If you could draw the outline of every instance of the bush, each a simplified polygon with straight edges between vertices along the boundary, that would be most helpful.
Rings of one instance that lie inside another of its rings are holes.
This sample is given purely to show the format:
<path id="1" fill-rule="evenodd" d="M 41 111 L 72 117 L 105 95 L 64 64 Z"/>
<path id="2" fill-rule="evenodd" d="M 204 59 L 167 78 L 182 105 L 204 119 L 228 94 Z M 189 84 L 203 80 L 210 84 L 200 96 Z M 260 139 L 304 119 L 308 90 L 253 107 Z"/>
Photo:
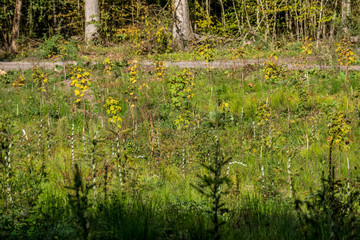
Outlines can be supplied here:
<path id="1" fill-rule="evenodd" d="M 46 38 L 43 44 L 39 47 L 38 52 L 39 56 L 42 58 L 50 59 L 48 58 L 59 59 L 63 60 L 76 59 L 78 52 L 78 48 L 75 41 L 73 40 L 66 40 L 60 35 L 55 35 L 50 38 Z"/>

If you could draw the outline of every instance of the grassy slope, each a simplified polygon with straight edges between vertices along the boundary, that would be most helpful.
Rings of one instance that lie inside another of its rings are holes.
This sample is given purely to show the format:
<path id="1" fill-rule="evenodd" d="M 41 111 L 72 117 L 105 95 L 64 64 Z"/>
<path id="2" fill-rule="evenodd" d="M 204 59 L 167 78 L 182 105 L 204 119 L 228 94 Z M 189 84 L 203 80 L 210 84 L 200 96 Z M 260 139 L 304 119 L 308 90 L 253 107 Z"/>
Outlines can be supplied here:
<path id="1" fill-rule="evenodd" d="M 124 93 L 130 86 L 128 68 L 114 64 L 110 75 L 105 74 L 103 65 L 86 66 L 93 74 L 91 92 L 85 95 L 86 102 L 85 149 L 82 136 L 83 124 L 83 106 L 74 104 L 75 100 L 69 79 L 70 67 L 66 71 L 66 81 L 63 71 L 46 71 L 49 80 L 46 93 L 38 92 L 30 71 L 20 72 L 10 72 L 5 76 L 1 76 L 2 118 L 7 118 L 11 124 L 11 135 L 14 143 L 12 151 L 13 186 L 14 204 L 9 208 L 5 182 L 2 186 L 1 211 L 7 213 L 11 221 L 24 214 L 28 222 L 13 223 L 9 230 L 16 238 L 21 235 L 36 238 L 43 235 L 65 237 L 78 235 L 75 223 L 62 213 L 70 211 L 65 186 L 72 186 L 71 153 L 71 129 L 73 123 L 75 130 L 75 158 L 88 182 L 92 182 L 91 152 L 93 148 L 92 141 L 97 131 L 98 141 L 95 152 L 98 185 L 96 198 L 91 189 L 91 231 L 94 236 L 123 236 L 127 239 L 161 238 L 168 239 L 207 239 L 206 230 L 212 225 L 203 210 L 208 209 L 209 203 L 189 185 L 198 181 L 196 175 L 204 171 L 199 163 L 208 160 L 207 154 L 212 151 L 211 143 L 215 134 L 219 137 L 223 151 L 234 160 L 247 165 L 232 164 L 229 176 L 233 182 L 229 195 L 224 197 L 231 212 L 224 215 L 229 221 L 224 227 L 228 239 L 238 239 L 242 237 L 250 239 L 299 239 L 303 236 L 296 230 L 296 216 L 288 199 L 291 195 L 288 179 L 287 161 L 291 158 L 291 173 L 298 196 L 303 197 L 320 187 L 321 171 L 327 170 L 328 144 L 327 125 L 332 111 L 343 111 L 351 122 L 350 143 L 347 153 L 335 148 L 336 173 L 338 177 L 346 178 L 348 173 L 346 159 L 348 155 L 353 178 L 359 174 L 357 159 L 359 138 L 357 104 L 358 106 L 359 72 L 348 72 L 349 84 L 345 82 L 344 73 L 333 71 L 308 71 L 308 79 L 305 72 L 287 72 L 272 83 L 266 80 L 264 70 L 255 68 L 220 70 L 194 69 L 192 73 L 195 85 L 191 87 L 194 97 L 189 101 L 190 120 L 195 124 L 184 130 L 178 129 L 174 122 L 181 112 L 172 106 L 168 83 L 173 76 L 179 77 L 178 69 L 168 69 L 164 80 L 160 83 L 152 71 L 140 71 L 136 88 L 145 83 L 150 87 L 135 91 L 138 99 L 134 113 L 136 126 L 136 135 L 134 131 L 132 115 Z M 120 98 L 121 108 L 122 128 L 117 130 L 107 122 L 107 116 L 103 104 L 108 96 Z M 121 160 L 125 162 L 126 183 L 120 186 L 117 171 L 117 159 L 112 155 L 116 148 L 116 137 L 113 131 L 119 131 Z M 109 166 L 108 176 L 110 199 L 106 204 L 102 200 L 104 192 L 105 166 Z M 22 74 L 25 79 L 25 86 L 16 88 L 11 85 Z M 266 101 L 270 115 L 266 117 L 259 115 Z M 43 161 L 48 181 L 39 180 Z M 263 180 L 260 164 L 264 166 L 265 177 Z M 301 95 L 306 95 L 306 101 L 301 101 Z M 23 129 L 27 133 L 28 139 L 23 136 Z M 269 201 L 261 200 L 264 194 Z M 47 223 L 45 215 L 52 219 Z M 187 163 L 183 169 L 183 158 Z M 41 119 L 43 124 L 40 132 Z"/>

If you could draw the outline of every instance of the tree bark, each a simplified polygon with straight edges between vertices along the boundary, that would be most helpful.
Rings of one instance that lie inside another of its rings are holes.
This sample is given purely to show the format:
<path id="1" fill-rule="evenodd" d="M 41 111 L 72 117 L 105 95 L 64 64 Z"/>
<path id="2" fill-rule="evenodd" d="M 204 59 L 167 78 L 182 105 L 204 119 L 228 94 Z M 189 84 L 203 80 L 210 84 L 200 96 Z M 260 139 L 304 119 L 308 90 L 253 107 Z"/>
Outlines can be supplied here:
<path id="1" fill-rule="evenodd" d="M 53 24 L 54 32 L 57 33 L 57 23 L 56 8 L 56 0 L 53 0 L 53 10 L 52 8 L 53 12 Z"/>
<path id="2" fill-rule="evenodd" d="M 269 16 L 269 4 L 267 0 L 265 0 L 265 10 L 266 14 L 264 14 L 265 24 L 265 41 L 267 41 L 268 34 L 270 33 L 270 29 Z"/>
<path id="3" fill-rule="evenodd" d="M 338 0 L 335 0 L 335 2 L 332 18 L 332 22 L 330 27 L 330 31 L 329 44 L 332 45 L 333 45 L 334 39 L 335 26 L 336 22 L 337 12 L 336 10 L 338 5 Z"/>
<path id="4" fill-rule="evenodd" d="M 98 34 L 98 28 L 97 24 L 99 23 L 99 5 L 98 0 L 85 0 L 85 42 L 87 43 L 93 40 Z"/>
<path id="5" fill-rule="evenodd" d="M 274 1 L 274 6 L 273 21 L 273 31 L 272 42 L 276 41 L 275 40 L 276 34 L 276 29 L 277 13 L 278 9 L 277 5 L 277 1 Z"/>
<path id="6" fill-rule="evenodd" d="M 29 19 L 29 36 L 31 39 L 33 32 L 33 24 L 34 26 L 33 19 L 33 0 L 30 0 L 29 7 L 29 17 L 28 15 Z"/>
<path id="7" fill-rule="evenodd" d="M 349 18 L 351 13 L 351 0 L 342 0 L 342 26 L 345 34 L 347 35 L 349 34 L 348 23 Z"/>
<path id="8" fill-rule="evenodd" d="M 316 47 L 320 46 L 319 45 L 321 30 L 322 22 L 323 6 L 323 0 L 321 0 L 320 5 L 320 10 L 318 22 L 317 37 L 316 43 Z"/>
<path id="9" fill-rule="evenodd" d="M 10 49 L 12 52 L 16 52 L 17 50 L 16 40 L 18 39 L 19 35 L 20 28 L 21 10 L 22 4 L 22 0 L 16 0 L 15 7 L 13 22 L 12 31 L 12 36 L 11 40 Z"/>
<path id="10" fill-rule="evenodd" d="M 232 0 L 233 8 L 234 8 L 234 12 L 236 17 L 238 28 L 239 35 L 241 32 L 241 26 L 239 18 L 236 7 L 234 0 Z"/>
<path id="11" fill-rule="evenodd" d="M 222 23 L 225 30 L 226 30 L 226 26 L 225 11 L 223 1 L 224 0 L 219 0 L 221 8 L 221 13 Z"/>
<path id="12" fill-rule="evenodd" d="M 206 0 L 206 10 L 207 18 L 211 17 L 210 16 L 210 10 L 211 12 L 210 7 L 210 0 Z"/>
<path id="13" fill-rule="evenodd" d="M 295 10 L 296 20 L 295 18 L 296 26 L 296 31 L 297 41 L 299 41 L 300 37 L 300 29 L 299 22 L 298 7 L 297 9 L 298 4 L 297 0 L 295 0 Z"/>
<path id="14" fill-rule="evenodd" d="M 194 36 L 193 31 L 191 25 L 189 13 L 188 0 L 173 0 L 173 33 L 174 43 L 180 47 L 184 47 L 186 43 L 186 42 L 190 41 L 194 39 Z"/>

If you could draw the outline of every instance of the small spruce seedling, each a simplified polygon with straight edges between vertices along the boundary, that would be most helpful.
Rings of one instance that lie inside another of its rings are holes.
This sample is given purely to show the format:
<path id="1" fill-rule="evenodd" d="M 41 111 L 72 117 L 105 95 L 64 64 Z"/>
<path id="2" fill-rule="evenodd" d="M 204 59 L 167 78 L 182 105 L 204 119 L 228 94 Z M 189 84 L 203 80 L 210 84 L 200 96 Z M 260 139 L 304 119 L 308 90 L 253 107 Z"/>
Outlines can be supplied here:
<path id="1" fill-rule="evenodd" d="M 213 160 L 209 162 L 209 165 L 205 162 L 201 164 L 209 173 L 202 175 L 198 175 L 200 182 L 197 186 L 195 185 L 191 185 L 203 195 L 212 200 L 212 207 L 209 212 L 211 215 L 211 219 L 213 223 L 213 228 L 210 232 L 212 233 L 215 240 L 221 239 L 220 228 L 225 222 L 218 218 L 221 211 L 225 210 L 224 207 L 225 204 L 221 201 L 221 197 L 227 193 L 221 188 L 225 184 L 230 184 L 230 180 L 224 172 L 223 170 L 231 159 L 226 157 L 221 153 L 220 146 L 218 139 L 216 139 L 215 152 Z"/>
<path id="2" fill-rule="evenodd" d="M 73 193 L 69 193 L 68 197 L 69 199 L 69 203 L 75 216 L 76 220 L 77 227 L 78 227 L 84 240 L 88 239 L 90 235 L 90 230 L 89 213 L 88 208 L 89 210 L 89 197 L 88 197 L 90 189 L 94 186 L 84 183 L 79 166 L 75 162 L 75 167 L 74 182 L 73 186 L 65 187 L 66 188 L 73 191 Z"/>

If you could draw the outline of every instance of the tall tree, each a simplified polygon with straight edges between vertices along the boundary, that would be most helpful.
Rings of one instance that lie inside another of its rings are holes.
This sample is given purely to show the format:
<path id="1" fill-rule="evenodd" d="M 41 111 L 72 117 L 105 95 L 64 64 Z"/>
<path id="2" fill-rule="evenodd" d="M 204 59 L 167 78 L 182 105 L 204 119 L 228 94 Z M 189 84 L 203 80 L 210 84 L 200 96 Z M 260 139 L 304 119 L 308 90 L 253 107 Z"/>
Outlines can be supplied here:
<path id="1" fill-rule="evenodd" d="M 94 39 L 98 33 L 98 28 L 97 24 L 99 23 L 99 4 L 98 0 L 85 0 L 85 42 L 88 42 Z"/>
<path id="2" fill-rule="evenodd" d="M 181 47 L 183 47 L 187 41 L 193 40 L 194 38 L 193 30 L 192 30 L 189 13 L 188 0 L 173 0 L 173 36 L 175 44 Z"/>
<path id="3" fill-rule="evenodd" d="M 22 4 L 22 0 L 16 0 L 15 7 L 13 22 L 12 28 L 11 41 L 10 48 L 12 52 L 16 52 L 17 51 L 17 47 L 16 40 L 17 40 L 19 36 L 20 26 L 21 12 Z"/>
<path id="4" fill-rule="evenodd" d="M 349 32 L 348 27 L 348 22 L 351 12 L 351 0 L 342 0 L 342 26 L 345 33 L 346 34 L 350 33 Z"/>

